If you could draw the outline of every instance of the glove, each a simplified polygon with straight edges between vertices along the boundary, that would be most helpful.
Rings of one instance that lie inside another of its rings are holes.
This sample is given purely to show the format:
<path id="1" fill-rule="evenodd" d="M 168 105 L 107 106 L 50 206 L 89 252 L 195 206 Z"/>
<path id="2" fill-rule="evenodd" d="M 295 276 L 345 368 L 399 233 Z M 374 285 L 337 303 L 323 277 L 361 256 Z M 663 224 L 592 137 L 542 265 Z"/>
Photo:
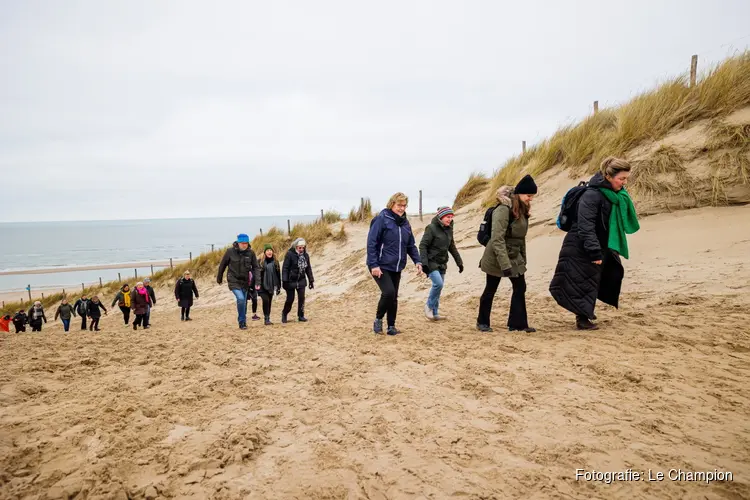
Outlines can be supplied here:
<path id="1" fill-rule="evenodd" d="M 462 273 L 464 269 L 463 265 L 459 265 L 458 267 L 459 273 Z"/>
<path id="2" fill-rule="evenodd" d="M 309 289 L 313 289 L 314 288 L 314 284 L 312 281 L 309 285 Z"/>
<path id="3" fill-rule="evenodd" d="M 512 269 L 506 269 L 504 270 L 503 271 L 503 276 L 506 277 L 511 277 L 512 273 Z"/>

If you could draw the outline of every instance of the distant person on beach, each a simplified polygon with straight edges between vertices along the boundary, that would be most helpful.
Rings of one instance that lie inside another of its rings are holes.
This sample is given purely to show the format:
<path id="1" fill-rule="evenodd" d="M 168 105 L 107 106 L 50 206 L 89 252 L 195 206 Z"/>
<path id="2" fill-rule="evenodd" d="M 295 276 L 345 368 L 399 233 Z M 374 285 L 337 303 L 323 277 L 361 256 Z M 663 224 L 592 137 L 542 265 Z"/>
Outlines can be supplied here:
<path id="1" fill-rule="evenodd" d="M 448 254 L 452 255 L 460 274 L 464 269 L 461 257 L 456 247 L 453 235 L 453 225 L 454 213 L 451 207 L 438 207 L 437 213 L 425 230 L 419 245 L 420 256 L 424 272 L 430 278 L 432 285 L 425 307 L 425 316 L 430 320 L 442 320 L 447 318 L 439 314 L 439 302 L 444 283 L 448 260 Z"/>
<path id="2" fill-rule="evenodd" d="M 47 319 L 42 305 L 40 301 L 36 301 L 29 310 L 28 315 L 29 319 L 29 323 L 32 329 L 32 332 L 42 332 L 42 322 L 46 323 Z"/>
<path id="3" fill-rule="evenodd" d="M 55 315 L 55 321 L 59 317 L 63 324 L 65 333 L 69 331 L 71 318 L 76 316 L 75 309 L 72 305 L 69 304 L 67 298 L 63 298 L 60 305 L 57 309 Z"/>
<path id="4" fill-rule="evenodd" d="M 26 332 L 26 326 L 25 326 L 28 322 L 28 317 L 25 311 L 22 309 L 17 312 L 13 318 L 13 321 L 16 333 Z"/>
<path id="5" fill-rule="evenodd" d="M 602 162 L 600 171 L 592 177 L 577 204 L 576 216 L 563 242 L 555 272 L 549 287 L 552 296 L 560 306 L 576 315 L 576 327 L 581 330 L 596 330 L 599 326 L 591 321 L 596 319 L 594 312 L 597 298 L 603 302 L 617 308 L 624 272 L 620 257 L 629 258 L 626 234 L 634 234 L 639 228 L 635 207 L 625 187 L 630 176 L 631 166 L 625 159 L 609 157 Z"/>
<path id="6" fill-rule="evenodd" d="M 249 298 L 249 289 L 254 281 L 254 277 L 260 273 L 260 269 L 257 257 L 250 246 L 250 240 L 247 234 L 241 233 L 231 247 L 227 249 L 220 263 L 217 276 L 217 284 L 222 284 L 225 271 L 227 271 L 227 281 L 229 289 L 235 296 L 238 315 L 238 323 L 241 330 L 247 330 L 246 318 L 247 310 L 247 302 Z M 254 286 L 256 291 L 261 287 L 257 281 Z"/>
<path id="7" fill-rule="evenodd" d="M 193 296 L 198 299 L 199 295 L 195 282 L 191 277 L 190 271 L 185 271 L 182 278 L 178 279 L 175 285 L 175 297 L 181 310 L 181 321 L 193 321 L 190 317 L 190 309 L 193 304 Z"/>
<path id="8" fill-rule="evenodd" d="M 11 316 L 9 315 L 5 315 L 1 317 L 0 318 L 0 331 L 6 332 L 10 333 L 10 329 L 9 327 L 11 320 Z"/>
<path id="9" fill-rule="evenodd" d="M 90 320 L 91 320 L 89 329 L 92 331 L 100 331 L 99 327 L 99 323 L 101 316 L 101 310 L 103 310 L 105 315 L 107 315 L 107 311 L 105 306 L 99 300 L 98 296 L 93 296 L 91 300 L 87 305 L 87 313 Z"/>
<path id="10" fill-rule="evenodd" d="M 148 292 L 150 299 L 150 303 L 146 314 L 144 328 L 146 329 L 150 328 L 151 323 L 150 320 L 150 314 L 152 307 L 156 305 L 156 298 L 154 289 L 150 286 L 151 280 L 150 278 L 145 278 L 143 282 L 145 287 Z"/>
<path id="11" fill-rule="evenodd" d="M 398 308 L 398 296 L 401 274 L 407 263 L 407 256 L 411 257 L 419 274 L 423 273 L 421 259 L 410 224 L 405 214 L 408 203 L 408 197 L 399 191 L 390 198 L 386 207 L 371 221 L 367 243 L 367 267 L 381 290 L 381 296 L 377 307 L 373 330 L 377 334 L 383 334 L 383 318 L 387 316 L 387 335 L 396 335 L 400 333 L 395 324 Z"/>
<path id="12" fill-rule="evenodd" d="M 280 265 L 275 257 L 273 248 L 271 244 L 266 244 L 264 247 L 264 253 L 260 263 L 260 282 L 261 288 L 259 292 L 262 302 L 264 317 L 264 325 L 273 325 L 270 318 L 272 302 L 274 293 L 279 296 L 281 289 L 281 280 Z"/>
<path id="13" fill-rule="evenodd" d="M 490 319 L 493 301 L 502 277 L 509 278 L 513 289 L 510 304 L 507 325 L 509 331 L 522 331 L 530 333 L 537 331 L 528 324 L 525 296 L 526 288 L 525 273 L 527 269 L 526 239 L 531 202 L 538 189 L 534 179 L 529 175 L 525 175 L 515 187 L 503 186 L 496 193 L 498 204 L 491 214 L 491 232 L 490 239 L 485 248 L 480 264 L 481 270 L 486 273 L 486 285 L 480 299 L 480 304 L 476 327 L 480 332 L 492 332 Z"/>
<path id="14" fill-rule="evenodd" d="M 111 306 L 113 309 L 116 303 L 122 312 L 125 326 L 128 326 L 131 310 L 131 291 L 128 284 L 124 284 L 113 300 Z"/>
<path id="15" fill-rule="evenodd" d="M 288 319 L 288 315 L 292 308 L 296 292 L 297 298 L 297 314 L 299 322 L 307 322 L 305 315 L 305 288 L 314 289 L 314 278 L 309 255 L 306 249 L 306 241 L 302 238 L 297 238 L 287 252 L 282 267 L 282 286 L 285 290 L 287 294 L 286 299 L 282 312 L 281 323 L 287 323 Z"/>
<path id="16" fill-rule="evenodd" d="M 79 316 L 82 319 L 81 330 L 87 330 L 87 324 L 88 310 L 90 301 L 88 300 L 86 295 L 82 295 L 80 299 L 75 302 L 74 307 Z"/>
<path id="17" fill-rule="evenodd" d="M 135 315 L 135 319 L 133 323 L 133 329 L 136 330 L 138 326 L 143 325 L 145 328 L 146 322 L 146 317 L 151 300 L 148 290 L 145 287 L 143 282 L 138 282 L 134 290 L 130 294 L 130 305 Z"/>

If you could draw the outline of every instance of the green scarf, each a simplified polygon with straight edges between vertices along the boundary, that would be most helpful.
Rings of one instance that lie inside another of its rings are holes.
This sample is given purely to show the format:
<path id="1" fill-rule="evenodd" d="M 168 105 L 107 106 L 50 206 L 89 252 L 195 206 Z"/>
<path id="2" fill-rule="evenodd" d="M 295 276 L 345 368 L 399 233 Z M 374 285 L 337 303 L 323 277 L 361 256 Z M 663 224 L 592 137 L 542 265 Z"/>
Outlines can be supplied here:
<path id="1" fill-rule="evenodd" d="M 618 192 L 608 188 L 599 188 L 602 193 L 612 204 L 612 208 L 610 216 L 608 247 L 622 256 L 627 259 L 629 255 L 626 234 L 632 234 L 639 230 L 640 226 L 637 217 L 636 211 L 632 200 L 624 187 Z"/>

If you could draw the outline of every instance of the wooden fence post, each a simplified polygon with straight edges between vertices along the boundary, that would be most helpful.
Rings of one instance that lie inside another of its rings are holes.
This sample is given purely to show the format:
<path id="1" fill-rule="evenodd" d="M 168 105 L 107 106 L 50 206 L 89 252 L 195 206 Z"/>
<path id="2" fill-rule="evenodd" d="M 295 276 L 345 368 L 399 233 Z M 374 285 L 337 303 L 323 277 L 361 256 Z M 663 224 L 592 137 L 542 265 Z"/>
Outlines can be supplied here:
<path id="1" fill-rule="evenodd" d="M 118 272 L 118 282 L 121 282 L 121 274 L 122 273 Z"/>
<path id="2" fill-rule="evenodd" d="M 691 59 L 690 76 L 690 86 L 691 88 L 695 86 L 696 85 L 697 75 L 697 69 L 698 55 L 693 55 Z"/>
<path id="3" fill-rule="evenodd" d="M 291 228 L 290 221 L 288 218 L 287 222 L 288 228 L 288 235 L 291 235 Z"/>
<path id="4" fill-rule="evenodd" d="M 170 269 L 173 269 L 173 261 L 171 257 L 170 260 Z"/>
<path id="5" fill-rule="evenodd" d="M 526 152 L 526 142 L 524 139 L 522 142 L 522 153 L 525 154 Z"/>
<path id="6" fill-rule="evenodd" d="M 422 190 L 419 190 L 419 213 L 420 221 L 424 220 L 423 219 L 422 200 Z"/>
<path id="7" fill-rule="evenodd" d="M 30 303 L 32 299 L 31 294 L 31 288 L 30 283 L 27 288 L 29 299 Z"/>
<path id="8" fill-rule="evenodd" d="M 261 236 L 263 236 L 263 231 L 261 227 L 259 231 Z"/>
<path id="9" fill-rule="evenodd" d="M 137 282 L 138 277 L 137 270 L 137 268 L 134 269 L 135 275 L 135 279 Z"/>
<path id="10" fill-rule="evenodd" d="M 86 290 L 85 289 L 84 283 L 80 284 L 82 285 L 82 291 Z"/>
<path id="11" fill-rule="evenodd" d="M 100 287 L 103 287 L 102 280 L 102 279 L 100 276 L 99 279 Z"/>
<path id="12" fill-rule="evenodd" d="M 192 262 L 192 252 L 189 252 L 189 260 L 191 264 Z"/>
<path id="13" fill-rule="evenodd" d="M 211 251 L 214 252 L 214 246 L 216 245 L 212 244 L 211 245 Z"/>
<path id="14" fill-rule="evenodd" d="M 62 291 L 63 296 L 67 295 L 66 294 L 66 292 L 64 288 Z"/>
<path id="15" fill-rule="evenodd" d="M 154 268 L 152 263 L 151 265 L 151 276 L 153 276 L 154 272 Z"/>
<path id="16" fill-rule="evenodd" d="M 599 109 L 599 105 L 598 100 L 595 100 L 593 104 L 593 106 L 594 114 L 598 113 Z"/>
<path id="17" fill-rule="evenodd" d="M 43 300 L 44 298 L 44 294 L 42 291 L 41 296 Z"/>

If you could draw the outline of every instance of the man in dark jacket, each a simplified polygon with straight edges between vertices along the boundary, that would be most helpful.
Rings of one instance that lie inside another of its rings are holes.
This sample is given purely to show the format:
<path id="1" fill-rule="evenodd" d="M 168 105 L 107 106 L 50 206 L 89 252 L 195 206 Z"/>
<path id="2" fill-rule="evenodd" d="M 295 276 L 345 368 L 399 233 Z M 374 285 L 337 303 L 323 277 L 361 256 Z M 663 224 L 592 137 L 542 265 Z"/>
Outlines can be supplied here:
<path id="1" fill-rule="evenodd" d="M 151 282 L 150 278 L 145 278 L 143 282 L 146 289 L 150 298 L 150 302 L 145 316 L 143 328 L 146 329 L 150 328 L 150 312 L 152 307 L 156 305 L 156 301 L 155 292 L 153 288 L 151 287 L 150 282 Z"/>
<path id="2" fill-rule="evenodd" d="M 250 284 L 253 282 L 253 278 L 260 275 L 260 268 L 258 260 L 250 245 L 248 234 L 239 234 L 236 241 L 225 253 L 219 266 L 217 278 L 217 283 L 222 284 L 224 272 L 228 269 L 227 276 L 227 282 L 229 287 L 236 299 L 239 327 L 242 331 L 247 329 L 246 321 L 247 305 Z M 260 290 L 260 281 L 256 280 L 255 290 Z"/>
<path id="3" fill-rule="evenodd" d="M 282 311 L 282 323 L 287 323 L 287 318 L 295 298 L 295 291 L 298 296 L 298 321 L 302 322 L 306 322 L 307 320 L 304 314 L 305 294 L 305 289 L 308 285 L 310 289 L 314 289 L 314 278 L 311 266 L 309 255 L 306 250 L 306 244 L 305 240 L 301 238 L 297 238 L 288 251 L 285 257 L 282 268 L 282 286 L 285 290 L 287 294 L 286 301 Z"/>
<path id="4" fill-rule="evenodd" d="M 82 295 L 81 298 L 76 301 L 74 305 L 74 309 L 82 320 L 81 330 L 87 330 L 87 322 L 89 302 L 86 295 Z"/>
<path id="5" fill-rule="evenodd" d="M 449 253 L 453 256 L 460 273 L 463 273 L 463 263 L 460 255 L 456 247 L 453 235 L 453 223 L 454 213 L 450 207 L 440 207 L 432 221 L 426 228 L 419 245 L 420 257 L 424 271 L 433 283 L 425 307 L 425 316 L 431 320 L 440 320 L 446 318 L 439 315 L 439 300 L 443 288 Z"/>
<path id="6" fill-rule="evenodd" d="M 25 326 L 28 322 L 28 316 L 24 310 L 19 310 L 13 318 L 13 321 L 16 333 L 26 332 L 26 326 Z"/>

